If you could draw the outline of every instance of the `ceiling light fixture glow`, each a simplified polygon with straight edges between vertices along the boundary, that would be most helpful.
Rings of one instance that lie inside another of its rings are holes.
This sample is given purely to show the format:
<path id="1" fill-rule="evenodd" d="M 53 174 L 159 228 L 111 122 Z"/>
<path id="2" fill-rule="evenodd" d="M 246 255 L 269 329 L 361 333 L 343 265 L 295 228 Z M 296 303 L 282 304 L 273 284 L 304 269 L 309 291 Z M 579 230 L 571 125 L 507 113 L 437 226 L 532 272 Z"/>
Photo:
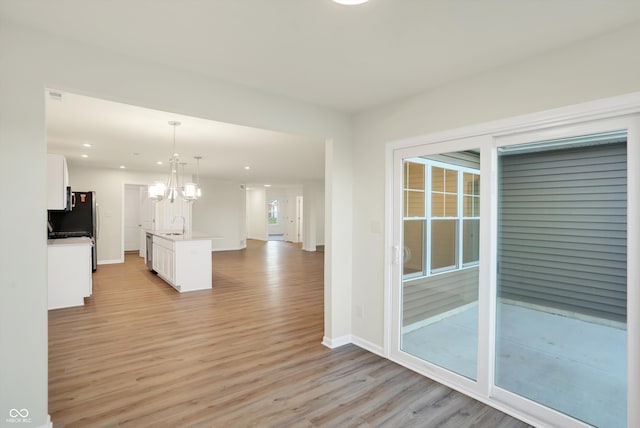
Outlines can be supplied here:
<path id="1" fill-rule="evenodd" d="M 88 155 L 86 154 L 82 154 L 81 157 L 84 158 L 88 158 Z"/>
<path id="2" fill-rule="evenodd" d="M 332 0 L 336 3 L 344 5 L 357 5 L 362 4 L 367 2 L 369 0 Z"/>
<path id="3" fill-rule="evenodd" d="M 84 147 L 88 148 L 93 146 L 92 145 L 88 143 L 84 143 L 83 146 Z"/>

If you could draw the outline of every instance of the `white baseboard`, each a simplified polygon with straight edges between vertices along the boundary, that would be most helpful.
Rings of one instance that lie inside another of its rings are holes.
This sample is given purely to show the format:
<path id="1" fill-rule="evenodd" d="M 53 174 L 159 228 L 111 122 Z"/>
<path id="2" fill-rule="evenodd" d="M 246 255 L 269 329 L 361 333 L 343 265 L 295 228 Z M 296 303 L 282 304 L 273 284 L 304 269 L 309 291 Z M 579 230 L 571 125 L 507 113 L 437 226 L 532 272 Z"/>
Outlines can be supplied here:
<path id="1" fill-rule="evenodd" d="M 351 336 L 352 342 L 355 345 L 361 348 L 370 352 L 378 355 L 385 358 L 384 353 L 383 347 L 361 338 L 357 336 Z"/>
<path id="2" fill-rule="evenodd" d="M 239 246 L 235 247 L 226 247 L 216 248 L 212 248 L 212 253 L 216 252 L 233 251 L 241 250 L 246 248 L 246 246 Z"/>
<path id="3" fill-rule="evenodd" d="M 47 422 L 39 428 L 53 428 L 53 426 L 50 415 L 47 415 Z"/>
<path id="4" fill-rule="evenodd" d="M 351 343 L 351 336 L 349 335 L 345 335 L 334 339 L 324 336 L 322 342 L 323 345 L 331 349 L 337 348 Z"/>
<path id="5" fill-rule="evenodd" d="M 115 264 L 124 263 L 124 260 L 122 259 L 114 259 L 112 260 L 100 260 L 96 263 L 99 265 L 111 264 Z"/>
<path id="6" fill-rule="evenodd" d="M 363 349 L 378 355 L 384 357 L 383 348 L 380 346 L 357 336 L 350 335 L 346 335 L 336 338 L 332 339 L 327 337 L 328 336 L 323 337 L 322 344 L 328 348 L 333 349 L 349 344 L 353 344 Z"/>

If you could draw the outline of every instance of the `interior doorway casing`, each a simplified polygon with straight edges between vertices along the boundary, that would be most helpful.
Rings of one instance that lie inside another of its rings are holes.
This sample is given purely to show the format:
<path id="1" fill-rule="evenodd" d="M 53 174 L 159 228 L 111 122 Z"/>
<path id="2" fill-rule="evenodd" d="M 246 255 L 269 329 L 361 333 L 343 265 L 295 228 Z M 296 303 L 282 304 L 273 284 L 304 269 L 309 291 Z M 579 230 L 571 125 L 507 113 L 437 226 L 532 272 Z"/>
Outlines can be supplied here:
<path id="1" fill-rule="evenodd" d="M 497 224 L 498 217 L 497 194 L 498 147 L 622 129 L 627 129 L 628 166 L 627 285 L 628 292 L 627 345 L 627 426 L 640 426 L 640 412 L 634 404 L 640 399 L 640 371 L 633 362 L 640 360 L 640 293 L 635 286 L 640 279 L 640 267 L 634 261 L 640 257 L 639 243 L 640 239 L 638 214 L 640 206 L 638 195 L 640 159 L 640 93 L 613 98 L 526 116 L 509 119 L 388 144 L 386 156 L 386 213 L 385 320 L 385 354 L 392 360 L 531 424 L 572 427 L 587 427 L 584 423 L 497 387 L 494 382 L 496 307 Z M 402 351 L 399 332 L 401 327 L 401 294 L 399 284 L 402 277 L 402 228 L 401 224 L 402 190 L 402 160 L 409 157 L 466 150 L 480 147 L 483 202 L 481 208 L 478 320 L 478 376 L 475 382 Z"/>
<path id="2" fill-rule="evenodd" d="M 127 249 L 126 245 L 127 231 L 127 216 L 130 211 L 137 213 L 138 221 L 136 222 L 138 239 L 138 253 L 140 257 L 145 257 L 144 253 L 146 244 L 144 237 L 144 230 L 153 230 L 155 227 L 155 210 L 154 203 L 148 197 L 148 185 L 144 184 L 124 183 L 122 190 L 122 236 L 121 240 L 122 244 L 122 261 L 124 261 L 124 254 Z M 133 209 L 128 205 L 137 204 Z"/>
<path id="3" fill-rule="evenodd" d="M 140 251 L 140 240 L 141 216 L 140 191 L 139 186 L 129 185 L 125 185 L 124 194 L 124 251 Z"/>

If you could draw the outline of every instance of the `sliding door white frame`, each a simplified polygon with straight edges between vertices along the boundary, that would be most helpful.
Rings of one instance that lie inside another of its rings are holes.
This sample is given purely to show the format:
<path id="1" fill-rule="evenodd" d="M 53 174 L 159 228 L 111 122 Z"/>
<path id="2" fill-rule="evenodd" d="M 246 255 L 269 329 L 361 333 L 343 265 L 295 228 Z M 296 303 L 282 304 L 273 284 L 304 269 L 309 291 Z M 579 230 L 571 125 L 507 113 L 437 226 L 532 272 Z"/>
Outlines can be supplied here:
<path id="1" fill-rule="evenodd" d="M 640 426 L 640 409 L 636 405 L 640 400 L 640 334 L 640 261 L 640 92 L 627 95 L 493 122 L 390 143 L 386 147 L 386 189 L 385 354 L 390 359 L 533 425 L 542 426 L 587 427 L 584 423 L 500 388 L 494 386 L 495 343 L 497 224 L 497 147 L 623 129 L 627 129 L 627 214 L 627 390 L 628 427 Z M 477 381 L 471 380 L 419 359 L 401 350 L 400 343 L 401 336 L 402 230 L 402 160 L 409 157 L 468 150 L 480 148 L 481 190 L 479 292 Z"/>

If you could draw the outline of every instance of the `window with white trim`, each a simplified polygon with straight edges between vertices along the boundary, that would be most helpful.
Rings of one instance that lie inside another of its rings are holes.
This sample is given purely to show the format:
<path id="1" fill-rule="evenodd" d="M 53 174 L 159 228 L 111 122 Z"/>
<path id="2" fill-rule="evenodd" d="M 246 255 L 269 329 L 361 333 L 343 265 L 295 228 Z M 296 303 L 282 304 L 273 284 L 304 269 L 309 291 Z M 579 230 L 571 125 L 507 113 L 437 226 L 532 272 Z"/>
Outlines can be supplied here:
<path id="1" fill-rule="evenodd" d="M 427 276 L 477 265 L 479 256 L 479 239 L 480 171 L 476 169 L 424 158 L 411 158 L 404 161 L 404 199 L 403 203 L 404 249 L 404 268 L 403 273 L 406 278 Z"/>

